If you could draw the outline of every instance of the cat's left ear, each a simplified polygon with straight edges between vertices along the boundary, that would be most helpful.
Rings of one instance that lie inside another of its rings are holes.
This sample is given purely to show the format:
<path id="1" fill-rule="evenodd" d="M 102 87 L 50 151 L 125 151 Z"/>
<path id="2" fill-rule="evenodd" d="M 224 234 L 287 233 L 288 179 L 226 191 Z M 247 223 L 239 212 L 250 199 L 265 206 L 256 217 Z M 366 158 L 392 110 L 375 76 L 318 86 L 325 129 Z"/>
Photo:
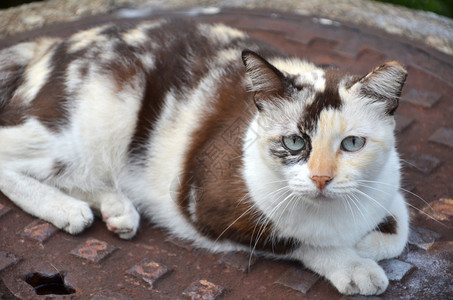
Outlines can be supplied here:
<path id="1" fill-rule="evenodd" d="M 399 100 L 407 75 L 406 69 L 399 63 L 395 61 L 391 61 L 380 66 L 362 78 L 351 87 L 351 89 L 358 93 L 360 97 L 370 99 L 374 102 L 378 101 L 385 103 L 385 112 L 389 115 L 393 115 L 399 104 Z"/>
<path id="2" fill-rule="evenodd" d="M 288 87 L 288 83 L 283 73 L 258 54 L 249 50 L 244 50 L 242 53 L 242 59 L 246 69 L 246 73 L 251 80 L 251 85 L 250 90 L 255 93 L 255 103 L 259 111 L 263 110 L 267 103 L 274 101 L 279 98 L 283 97 Z"/>

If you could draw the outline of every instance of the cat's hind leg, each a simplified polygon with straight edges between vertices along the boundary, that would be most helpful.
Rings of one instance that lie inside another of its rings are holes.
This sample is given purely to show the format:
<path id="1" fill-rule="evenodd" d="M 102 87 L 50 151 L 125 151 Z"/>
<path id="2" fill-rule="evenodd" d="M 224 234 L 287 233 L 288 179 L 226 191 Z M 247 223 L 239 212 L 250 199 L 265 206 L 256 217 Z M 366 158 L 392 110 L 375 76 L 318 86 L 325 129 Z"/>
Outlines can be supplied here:
<path id="1" fill-rule="evenodd" d="M 402 195 L 398 193 L 389 211 L 390 215 L 374 230 L 369 233 L 361 240 L 356 244 L 355 248 L 360 256 L 366 258 L 370 258 L 377 261 L 398 256 L 403 251 L 407 241 L 409 228 L 409 221 L 408 212 Z"/>
<path id="2" fill-rule="evenodd" d="M 0 170 L 0 190 L 13 202 L 29 214 L 51 223 L 57 227 L 71 234 L 78 234 L 93 223 L 93 214 L 88 204 L 84 202 L 69 196 L 56 188 L 43 183 L 30 176 L 14 171 L 4 170 Z"/>

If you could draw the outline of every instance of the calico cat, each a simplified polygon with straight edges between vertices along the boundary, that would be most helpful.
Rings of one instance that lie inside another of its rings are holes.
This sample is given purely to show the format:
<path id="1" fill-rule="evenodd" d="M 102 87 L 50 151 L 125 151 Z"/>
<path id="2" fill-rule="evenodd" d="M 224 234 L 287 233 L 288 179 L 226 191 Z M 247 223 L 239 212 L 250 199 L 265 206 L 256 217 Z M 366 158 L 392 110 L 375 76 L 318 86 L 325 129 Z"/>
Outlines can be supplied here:
<path id="1" fill-rule="evenodd" d="M 139 212 L 174 235 L 213 251 L 243 250 L 278 258 L 299 260 L 307 267 L 328 279 L 342 294 L 382 294 L 388 286 L 388 278 L 376 261 L 399 255 L 405 246 L 408 233 L 408 215 L 404 200 L 399 191 L 400 165 L 394 138 L 394 115 L 407 71 L 397 62 L 386 63 L 365 76 L 354 76 L 333 68 L 323 68 L 287 55 L 241 31 L 219 24 L 201 24 L 180 20 L 157 20 L 131 25 L 118 26 L 110 24 L 77 33 L 66 39 L 44 38 L 18 44 L 0 52 L 0 190 L 23 210 L 72 234 L 80 233 L 93 222 L 93 211 L 99 211 L 108 228 L 124 239 L 133 238 L 139 225 Z"/>

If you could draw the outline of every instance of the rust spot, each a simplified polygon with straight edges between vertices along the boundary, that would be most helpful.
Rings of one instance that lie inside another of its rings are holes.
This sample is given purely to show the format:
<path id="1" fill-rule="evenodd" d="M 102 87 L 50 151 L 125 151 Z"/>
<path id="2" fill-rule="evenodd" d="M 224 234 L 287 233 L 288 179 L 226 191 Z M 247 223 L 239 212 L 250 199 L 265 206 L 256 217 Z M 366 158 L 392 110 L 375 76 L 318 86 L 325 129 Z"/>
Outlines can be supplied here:
<path id="1" fill-rule="evenodd" d="M 426 214 L 433 217 L 438 220 L 442 221 L 446 221 L 453 220 L 453 199 L 446 198 L 442 198 L 438 200 L 433 202 L 432 202 L 430 206 L 425 207 L 423 210 Z"/>
<path id="2" fill-rule="evenodd" d="M 116 250 L 116 247 L 105 242 L 92 238 L 90 238 L 84 243 L 72 251 L 71 254 L 97 263 Z"/>
<path id="3" fill-rule="evenodd" d="M 192 299 L 196 299 L 213 300 L 220 296 L 225 290 L 222 286 L 212 283 L 206 280 L 200 280 L 193 283 L 183 292 L 183 295 L 191 298 Z"/>
<path id="4" fill-rule="evenodd" d="M 168 273 L 173 271 L 166 266 L 146 258 L 130 269 L 128 273 L 138 278 L 143 280 L 153 286 L 156 281 Z"/>
<path id="5" fill-rule="evenodd" d="M 38 241 L 42 243 L 46 242 L 57 230 L 54 226 L 49 223 L 45 222 L 41 220 L 36 220 L 30 224 L 24 229 L 23 236 Z"/>

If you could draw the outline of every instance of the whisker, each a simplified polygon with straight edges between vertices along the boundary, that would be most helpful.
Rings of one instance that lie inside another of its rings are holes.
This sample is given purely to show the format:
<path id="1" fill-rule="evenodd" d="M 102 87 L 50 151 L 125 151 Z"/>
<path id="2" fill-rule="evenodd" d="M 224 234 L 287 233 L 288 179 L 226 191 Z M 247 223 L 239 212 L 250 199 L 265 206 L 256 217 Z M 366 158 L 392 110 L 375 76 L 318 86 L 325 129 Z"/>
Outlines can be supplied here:
<path id="1" fill-rule="evenodd" d="M 254 209 L 254 204 L 253 204 L 237 218 L 224 230 L 221 233 L 216 239 L 215 242 L 217 242 L 224 233 L 239 220 L 253 209 Z M 266 195 L 265 197 L 270 197 L 276 194 L 281 191 L 290 188 L 286 185 Z M 244 200 L 248 199 L 248 196 L 250 196 L 250 192 L 247 192 L 238 202 L 236 207 L 238 207 Z M 282 183 L 287 181 L 285 180 L 278 180 L 266 183 L 266 185 L 272 184 L 275 183 Z M 276 200 L 272 201 L 273 203 L 278 201 L 280 197 L 279 196 Z"/>
<path id="2" fill-rule="evenodd" d="M 406 201 L 405 203 L 409 206 L 428 217 L 430 219 L 443 226 L 447 226 L 429 214 Z M 431 211 L 434 211 L 433 207 L 427 202 L 423 199 L 417 195 L 409 191 L 405 190 L 407 192 L 421 199 L 423 202 L 427 204 Z M 381 190 L 375 188 L 370 186 L 364 185 L 359 185 L 361 186 L 379 191 L 386 194 L 391 195 L 391 194 Z"/>
<path id="3" fill-rule="evenodd" d="M 448 226 L 438 220 L 429 214 L 420 209 L 413 205 L 409 203 L 406 203 L 407 205 L 416 210 L 420 213 L 421 213 L 430 219 L 443 226 L 444 227 L 448 228 Z"/>
<path id="4" fill-rule="evenodd" d="M 293 219 L 293 214 L 295 213 L 297 204 L 299 203 L 299 197 L 298 197 L 295 195 L 294 195 L 292 208 L 291 209 L 290 219 Z"/>
<path id="5" fill-rule="evenodd" d="M 367 198 L 371 200 L 376 204 L 383 209 L 391 216 L 396 219 L 397 219 L 391 212 L 375 199 L 370 196 L 362 191 L 358 189 L 354 189 L 354 191 L 359 193 Z"/>
<path id="6" fill-rule="evenodd" d="M 346 206 L 344 203 L 346 203 L 349 208 L 350 211 L 352 215 L 355 227 L 356 225 L 357 227 L 357 223 L 354 211 L 353 210 L 350 203 L 349 204 L 349 200 L 351 200 L 349 195 L 346 195 L 346 198 L 343 199 L 347 200 L 343 202 L 343 206 L 347 207 Z"/>
<path id="7" fill-rule="evenodd" d="M 400 190 L 413 196 L 417 198 L 427 205 L 432 209 L 430 203 L 418 195 L 408 190 L 403 188 L 398 185 L 393 185 L 388 183 L 376 181 L 364 180 L 357 180 L 358 182 L 375 183 L 385 185 L 392 187 L 396 187 Z"/>
<path id="8" fill-rule="evenodd" d="M 291 192 L 289 196 L 290 197 L 288 201 L 287 202 L 286 206 L 282 209 L 280 215 L 277 220 L 276 223 L 277 224 L 279 224 L 282 217 L 286 211 L 288 207 L 293 201 L 295 199 L 295 195 Z M 272 234 L 271 235 L 272 237 Z"/>
<path id="9" fill-rule="evenodd" d="M 245 215 L 251 210 L 254 209 L 254 206 L 252 205 L 246 210 L 237 218 L 224 230 L 220 233 L 220 234 L 216 239 L 214 242 L 217 242 L 223 234 L 241 218 Z"/>
<path id="10" fill-rule="evenodd" d="M 252 246 L 253 237 L 254 237 L 257 226 L 261 225 L 259 232 L 261 231 L 262 226 L 267 226 L 269 219 L 267 216 L 267 212 L 263 212 L 265 213 L 260 213 L 260 215 L 258 219 L 256 220 L 255 224 L 251 237 L 250 244 L 250 248 L 254 248 Z M 277 202 L 281 200 L 280 199 L 284 197 L 285 194 L 283 192 L 281 195 L 272 201 L 272 205 Z M 250 253 L 253 254 L 253 252 Z M 262 222 L 263 224 L 261 224 Z M 271 212 L 272 214 L 272 211 Z M 264 223 L 263 222 L 264 220 Z"/>
<path id="11" fill-rule="evenodd" d="M 400 161 L 418 170 L 419 170 L 421 169 L 414 164 L 404 159 L 400 159 Z"/>
<path id="12" fill-rule="evenodd" d="M 255 243 L 253 247 L 251 252 L 253 254 L 261 238 L 265 231 L 267 226 L 268 226 L 275 214 L 282 205 L 290 198 L 292 194 L 291 192 L 288 196 L 274 207 L 272 209 L 267 215 L 266 213 L 266 223 L 261 226 L 261 228 L 255 241 Z"/>
<path id="13" fill-rule="evenodd" d="M 357 197 L 353 194 L 351 194 L 351 199 L 353 203 L 357 208 L 368 228 L 372 228 L 372 227 L 368 221 L 368 220 L 365 216 L 365 215 L 362 210 L 363 208 L 363 205 L 361 210 L 361 208 L 359 206 L 361 203 Z"/>

